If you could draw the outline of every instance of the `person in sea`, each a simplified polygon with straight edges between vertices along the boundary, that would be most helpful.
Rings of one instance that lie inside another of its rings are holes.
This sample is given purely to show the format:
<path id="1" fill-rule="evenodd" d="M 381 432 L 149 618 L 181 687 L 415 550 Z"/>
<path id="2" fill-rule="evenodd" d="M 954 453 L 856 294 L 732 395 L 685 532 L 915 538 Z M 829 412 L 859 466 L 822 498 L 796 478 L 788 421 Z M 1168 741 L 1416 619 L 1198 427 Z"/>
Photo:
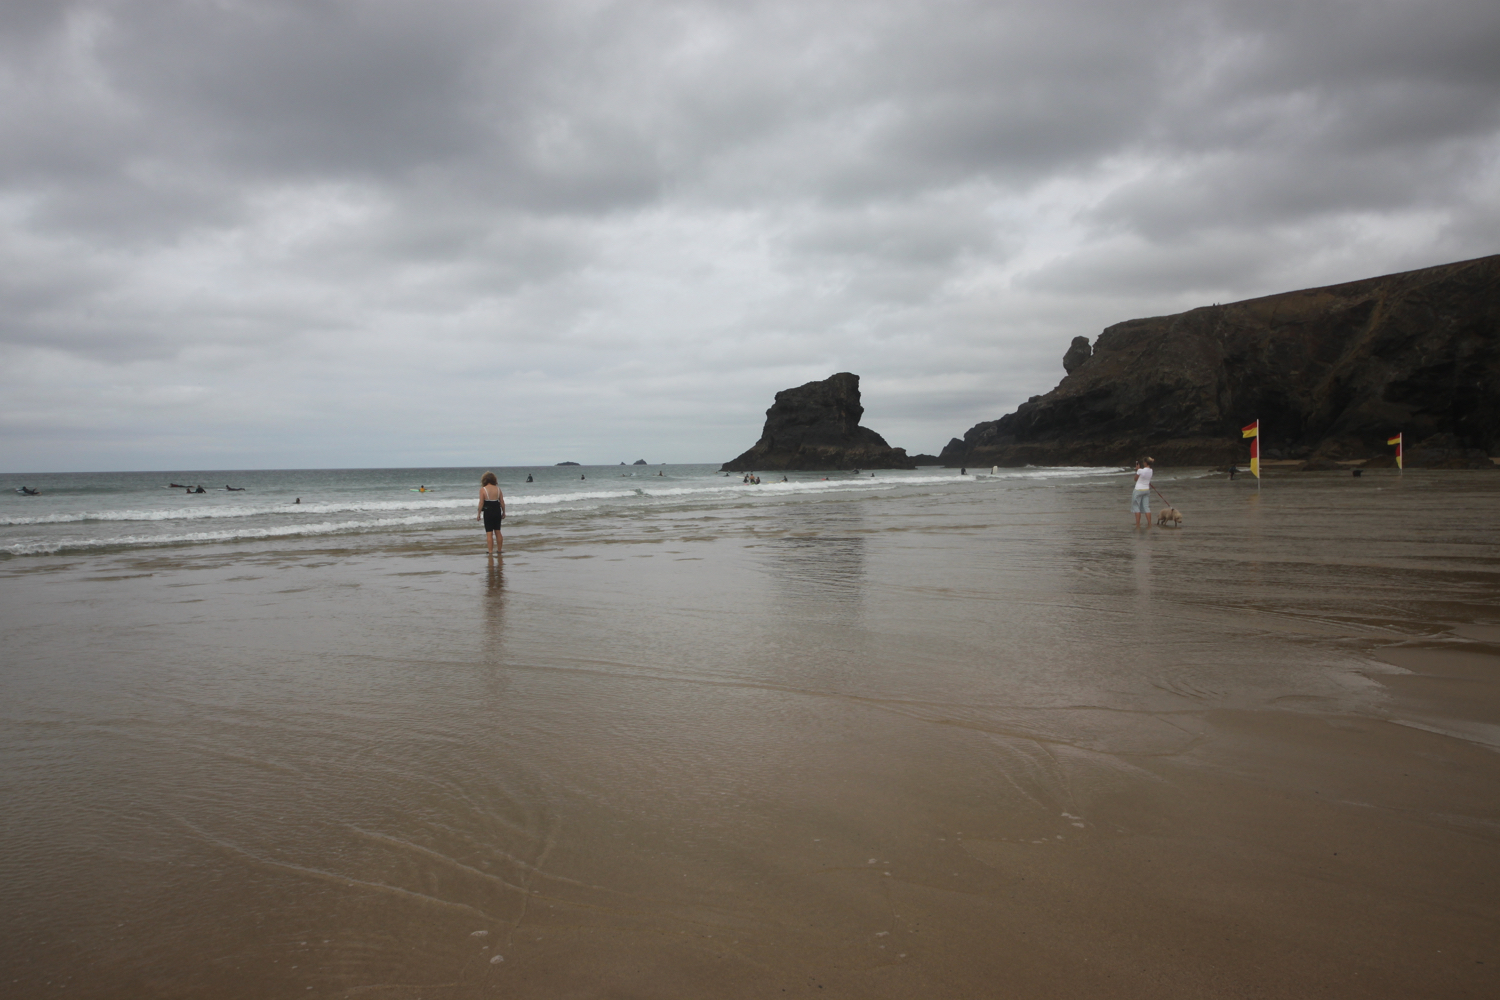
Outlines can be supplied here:
<path id="1" fill-rule="evenodd" d="M 1148 457 L 1135 465 L 1135 479 L 1131 505 L 1135 520 L 1135 527 L 1140 528 L 1142 515 L 1146 515 L 1146 525 L 1150 527 L 1150 511 L 1149 498 L 1155 459 Z"/>
<path id="2" fill-rule="evenodd" d="M 483 522 L 486 533 L 487 554 L 499 554 L 503 545 L 502 522 L 505 515 L 505 508 L 503 494 L 499 487 L 495 474 L 488 471 L 482 475 L 478 513 L 476 519 Z"/>

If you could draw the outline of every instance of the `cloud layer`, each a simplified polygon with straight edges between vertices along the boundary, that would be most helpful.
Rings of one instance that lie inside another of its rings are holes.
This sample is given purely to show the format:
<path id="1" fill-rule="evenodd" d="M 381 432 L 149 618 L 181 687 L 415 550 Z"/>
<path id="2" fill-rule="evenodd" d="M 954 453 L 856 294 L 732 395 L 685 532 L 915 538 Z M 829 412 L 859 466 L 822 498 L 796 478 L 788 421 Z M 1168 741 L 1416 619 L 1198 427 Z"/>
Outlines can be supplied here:
<path id="1" fill-rule="evenodd" d="M 928 450 L 1055 384 L 1068 340 L 1122 319 L 1500 252 L 1500 7 L 1488 2 L 1185 2 L 541 3 L 237 0 L 77 2 L 14 0 L 0 8 L 0 467 L 16 470 L 724 460 L 752 443 L 775 390 L 845 369 L 863 375 L 868 424 L 909 450 Z"/>

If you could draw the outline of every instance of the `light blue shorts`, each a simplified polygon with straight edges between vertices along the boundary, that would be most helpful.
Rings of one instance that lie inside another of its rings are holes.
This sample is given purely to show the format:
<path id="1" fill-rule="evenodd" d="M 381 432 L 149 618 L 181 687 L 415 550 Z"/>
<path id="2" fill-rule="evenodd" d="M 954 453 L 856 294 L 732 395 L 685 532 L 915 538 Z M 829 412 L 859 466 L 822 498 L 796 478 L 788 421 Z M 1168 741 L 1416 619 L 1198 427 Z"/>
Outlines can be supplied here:
<path id="1" fill-rule="evenodd" d="M 1150 514 L 1149 499 L 1150 490 L 1134 490 L 1131 505 L 1131 511 L 1134 513 L 1145 514 Z"/>

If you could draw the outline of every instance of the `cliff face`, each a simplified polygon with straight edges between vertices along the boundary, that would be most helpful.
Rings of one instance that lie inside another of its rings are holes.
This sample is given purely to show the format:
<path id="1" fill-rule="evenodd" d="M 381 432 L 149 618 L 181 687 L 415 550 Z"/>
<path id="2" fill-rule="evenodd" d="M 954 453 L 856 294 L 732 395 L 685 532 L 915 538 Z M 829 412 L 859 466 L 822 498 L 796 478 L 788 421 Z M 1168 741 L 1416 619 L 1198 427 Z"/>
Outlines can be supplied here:
<path id="1" fill-rule="evenodd" d="M 776 393 L 774 404 L 768 409 L 761 439 L 750 449 L 721 467 L 721 471 L 759 471 L 915 468 L 903 449 L 891 448 L 879 434 L 858 424 L 864 410 L 860 401 L 859 376 L 847 372 Z"/>
<path id="2" fill-rule="evenodd" d="M 1259 417 L 1264 457 L 1351 459 L 1384 453 L 1386 438 L 1402 430 L 1412 459 L 1431 454 L 1432 464 L 1490 467 L 1486 455 L 1500 453 L 1500 260 L 1499 256 L 1198 309 L 1172 316 L 1128 321 L 1105 329 L 1088 355 L 1075 340 L 1066 357 L 1069 373 L 1055 389 L 995 421 L 980 423 L 942 450 L 944 465 L 1124 465 L 1149 452 L 1163 465 L 1208 465 L 1247 460 L 1248 448 L 1239 429 Z"/>

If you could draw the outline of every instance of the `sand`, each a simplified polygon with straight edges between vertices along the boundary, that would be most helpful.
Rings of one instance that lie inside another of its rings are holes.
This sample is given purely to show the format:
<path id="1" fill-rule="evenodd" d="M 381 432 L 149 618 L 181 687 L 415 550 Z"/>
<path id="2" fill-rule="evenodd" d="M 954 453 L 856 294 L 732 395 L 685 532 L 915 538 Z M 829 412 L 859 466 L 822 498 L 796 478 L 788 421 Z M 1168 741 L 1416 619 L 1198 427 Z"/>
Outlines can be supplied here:
<path id="1" fill-rule="evenodd" d="M 486 561 L 482 538 L 431 545 L 408 536 L 8 560 L 0 565 L 4 606 L 0 955 L 9 997 L 761 997 L 1482 997 L 1500 993 L 1500 552 L 1500 478 L 1474 473 L 1342 476 L 1284 473 L 1255 488 L 1219 477 L 1161 483 L 1187 518 L 1182 530 L 1132 531 L 1125 489 L 1076 487 L 818 501 L 730 513 L 662 515 L 566 536 L 513 529 L 503 564 Z"/>

